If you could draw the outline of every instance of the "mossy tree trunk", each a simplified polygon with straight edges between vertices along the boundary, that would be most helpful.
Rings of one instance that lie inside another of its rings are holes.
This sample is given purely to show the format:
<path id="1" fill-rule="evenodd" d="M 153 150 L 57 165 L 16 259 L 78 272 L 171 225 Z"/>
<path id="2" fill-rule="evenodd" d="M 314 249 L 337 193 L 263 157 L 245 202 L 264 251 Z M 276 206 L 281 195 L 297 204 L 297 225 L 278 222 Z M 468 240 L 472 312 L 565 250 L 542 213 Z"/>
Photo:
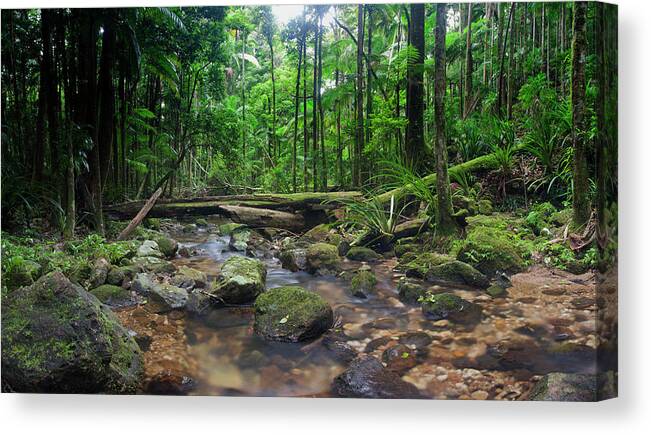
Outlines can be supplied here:
<path id="1" fill-rule="evenodd" d="M 586 109 L 585 100 L 586 82 L 585 71 L 587 51 L 586 28 L 587 2 L 575 2 L 574 7 L 572 53 L 572 90 L 571 94 L 572 110 L 572 139 L 574 152 L 573 185 L 573 222 L 575 227 L 581 227 L 586 224 L 590 217 L 590 204 L 588 196 L 588 173 L 585 142 L 586 130 Z"/>
<path id="2" fill-rule="evenodd" d="M 437 4 L 435 38 L 435 115 L 436 137 L 436 162 L 437 182 L 436 180 L 438 206 L 437 221 L 437 228 L 440 233 L 449 233 L 454 231 L 455 225 L 452 215 L 452 207 L 448 174 L 447 143 L 445 122 L 446 64 L 445 46 L 446 32 L 447 5 L 443 3 Z"/>

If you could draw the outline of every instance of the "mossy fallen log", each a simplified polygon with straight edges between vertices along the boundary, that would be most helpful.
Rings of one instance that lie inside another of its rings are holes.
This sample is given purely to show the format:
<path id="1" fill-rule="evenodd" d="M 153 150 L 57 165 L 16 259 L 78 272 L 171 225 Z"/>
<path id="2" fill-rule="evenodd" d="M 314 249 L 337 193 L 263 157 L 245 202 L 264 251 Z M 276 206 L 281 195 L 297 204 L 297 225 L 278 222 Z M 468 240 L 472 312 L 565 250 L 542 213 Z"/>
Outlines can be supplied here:
<path id="1" fill-rule="evenodd" d="M 494 154 L 487 154 L 466 162 L 450 167 L 448 171 L 450 178 L 458 174 L 465 172 L 475 172 L 488 171 L 498 169 L 499 163 Z M 383 203 L 388 203 L 393 195 L 396 201 L 409 193 L 409 186 L 407 185 L 383 193 L 376 196 L 376 199 Z M 433 173 L 422 178 L 423 182 L 430 186 L 434 186 L 437 178 L 437 174 Z M 516 148 L 516 152 L 524 148 L 521 146 Z"/>
<path id="2" fill-rule="evenodd" d="M 150 209 L 148 217 L 175 217 L 217 215 L 222 215 L 230 218 L 235 222 L 246 224 L 253 227 L 273 227 L 296 231 L 308 229 L 320 223 L 327 221 L 326 211 L 341 207 L 337 199 L 345 200 L 358 198 L 362 199 L 361 192 L 325 192 L 286 194 L 259 194 L 228 196 L 216 196 L 176 199 L 161 199 Z M 111 219 L 131 219 L 142 209 L 144 201 L 132 201 L 124 203 L 107 206 L 103 209 Z"/>

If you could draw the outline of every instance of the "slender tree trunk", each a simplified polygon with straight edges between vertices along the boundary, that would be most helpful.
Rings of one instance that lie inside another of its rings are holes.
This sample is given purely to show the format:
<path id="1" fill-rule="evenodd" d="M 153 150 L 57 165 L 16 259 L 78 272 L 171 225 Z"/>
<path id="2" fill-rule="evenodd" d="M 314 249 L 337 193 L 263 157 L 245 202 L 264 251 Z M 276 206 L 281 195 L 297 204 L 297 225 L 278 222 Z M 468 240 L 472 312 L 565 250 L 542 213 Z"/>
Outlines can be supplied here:
<path id="1" fill-rule="evenodd" d="M 506 42 L 509 36 L 509 31 L 513 16 L 515 8 L 515 2 L 512 2 L 510 10 L 505 35 L 501 38 L 502 42 L 500 49 L 500 62 L 498 82 L 498 87 L 497 110 L 496 110 L 498 117 L 502 117 L 502 106 L 505 98 L 504 85 L 504 67 L 506 47 Z"/>
<path id="2" fill-rule="evenodd" d="M 322 23 L 323 15 L 319 13 L 318 26 L 318 86 L 317 99 L 319 112 L 319 116 L 321 156 L 321 161 L 322 165 L 321 170 L 321 183 L 323 191 L 327 191 L 327 180 L 328 176 L 327 169 L 327 157 L 325 147 L 325 140 L 324 133 L 325 119 L 321 93 L 322 81 L 322 52 L 323 30 Z"/>
<path id="3" fill-rule="evenodd" d="M 272 96 L 271 106 L 272 114 L 272 131 L 271 135 L 274 155 L 274 158 L 277 160 L 280 154 L 279 146 L 276 135 L 277 122 L 276 103 L 276 88 L 275 71 L 274 56 L 273 39 L 273 35 L 268 39 L 268 44 L 270 49 L 271 63 Z"/>
<path id="4" fill-rule="evenodd" d="M 410 45 L 416 50 L 417 54 L 415 61 L 409 63 L 407 72 L 408 82 L 407 92 L 408 94 L 408 102 L 407 111 L 408 119 L 406 140 L 406 161 L 408 166 L 417 173 L 421 172 L 424 162 L 423 155 L 425 151 L 423 128 L 423 114 L 424 110 L 423 89 L 424 47 L 425 46 L 424 35 L 424 23 L 425 19 L 424 4 L 415 4 L 410 4 L 411 14 L 411 24 L 409 38 Z"/>
<path id="5" fill-rule="evenodd" d="M 605 69 L 605 59 L 606 55 L 605 44 L 605 26 L 604 3 L 595 3 L 597 10 L 595 20 L 595 41 L 597 65 L 596 72 L 596 78 L 598 90 L 595 102 L 595 110 L 597 121 L 597 133 L 595 136 L 597 193 L 596 198 L 597 222 L 597 239 L 600 248 L 604 248 L 608 239 L 606 217 L 606 162 L 607 138 L 605 108 L 606 76 Z"/>
<path id="6" fill-rule="evenodd" d="M 435 45 L 435 96 L 436 156 L 437 182 L 436 181 L 438 211 L 437 220 L 437 230 L 439 234 L 448 234 L 454 231 L 455 225 L 452 215 L 452 207 L 448 172 L 447 151 L 447 141 L 445 125 L 445 103 L 446 81 L 446 60 L 445 49 L 447 4 L 438 2 L 436 12 Z"/>
<path id="7" fill-rule="evenodd" d="M 573 225 L 578 228 L 584 226 L 590 218 L 590 204 L 588 196 L 588 175 L 585 140 L 586 132 L 586 114 L 585 95 L 586 87 L 585 68 L 587 52 L 586 29 L 587 2 L 574 2 L 572 57 L 572 136 L 574 152 L 573 191 Z"/>
<path id="8" fill-rule="evenodd" d="M 315 19 L 314 44 L 313 84 L 312 104 L 312 163 L 313 191 L 317 193 L 319 180 L 317 166 L 319 159 L 318 128 L 318 93 L 320 93 L 318 78 L 318 57 L 319 53 L 318 48 L 319 35 L 320 31 L 317 21 Z"/>
<path id="9" fill-rule="evenodd" d="M 294 126 L 292 158 L 292 182 L 293 192 L 296 193 L 297 189 L 297 147 L 298 125 L 299 99 L 301 77 L 301 73 L 303 58 L 302 59 L 303 49 L 302 44 L 304 44 L 305 33 L 302 34 L 303 39 L 299 40 L 297 45 L 298 53 L 298 63 L 295 96 Z"/>
<path id="10" fill-rule="evenodd" d="M 364 31 L 364 8 L 362 4 L 358 5 L 357 24 L 357 62 L 356 85 L 356 131 L 355 152 L 353 169 L 353 186 L 360 187 L 362 183 L 361 174 L 361 163 L 364 146 L 364 124 L 363 101 L 363 53 Z"/>
<path id="11" fill-rule="evenodd" d="M 510 121 L 512 118 L 512 113 L 513 101 L 515 97 L 515 92 L 514 88 L 515 84 L 515 41 L 516 37 L 515 28 L 515 9 L 510 17 L 510 23 L 511 33 L 509 37 L 509 57 L 508 78 L 507 101 L 507 117 Z M 517 3 L 513 3 L 513 8 L 517 8 Z"/>
<path id="12" fill-rule="evenodd" d="M 246 161 L 247 155 L 247 136 L 246 113 L 246 97 L 245 93 L 246 89 L 246 62 L 245 58 L 246 50 L 246 34 L 242 31 L 240 31 L 240 35 L 242 39 L 241 73 L 241 89 L 242 111 L 242 143 L 243 163 L 247 162 Z"/>
<path id="13" fill-rule="evenodd" d="M 372 53 L 372 36 L 373 32 L 372 9 L 372 5 L 366 5 L 367 15 L 367 51 L 366 58 L 368 59 L 367 64 L 366 104 L 366 138 L 365 136 L 366 143 L 370 143 L 372 134 L 371 127 L 371 114 L 373 110 L 372 72 L 372 65 L 370 65 L 370 61 Z"/>
<path id="14" fill-rule="evenodd" d="M 308 171 L 308 152 L 309 146 L 307 106 L 307 24 L 305 19 L 306 13 L 304 6 L 303 17 L 303 95 L 303 171 L 304 191 L 308 191 L 309 180 Z"/>
<path id="15" fill-rule="evenodd" d="M 465 74 L 465 100 L 464 117 L 468 116 L 472 106 L 473 90 L 473 85 L 472 81 L 473 69 L 472 44 L 472 3 L 468 3 L 467 33 L 466 38 L 466 57 L 465 61 L 466 65 Z"/>

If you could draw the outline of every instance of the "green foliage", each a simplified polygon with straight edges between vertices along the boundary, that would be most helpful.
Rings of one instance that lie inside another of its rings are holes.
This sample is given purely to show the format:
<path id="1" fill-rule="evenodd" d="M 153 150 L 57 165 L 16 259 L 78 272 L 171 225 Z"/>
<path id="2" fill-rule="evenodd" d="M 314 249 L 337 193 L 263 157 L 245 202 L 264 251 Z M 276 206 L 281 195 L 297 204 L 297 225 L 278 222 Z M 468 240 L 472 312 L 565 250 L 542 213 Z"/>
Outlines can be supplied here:
<path id="1" fill-rule="evenodd" d="M 552 218 L 557 211 L 555 207 L 550 202 L 546 202 L 540 203 L 534 205 L 528 215 L 526 216 L 525 221 L 529 227 L 533 230 L 535 234 L 540 234 L 541 230 L 546 227 L 551 227 L 550 222 Z"/>
<path id="2" fill-rule="evenodd" d="M 378 236 L 389 236 L 393 235 L 399 218 L 408 204 L 404 205 L 398 210 L 394 199 L 392 196 L 388 210 L 384 208 L 386 206 L 374 197 L 371 198 L 363 201 L 353 200 L 336 200 L 346 206 L 345 216 L 343 219 L 344 225 L 349 226 L 353 228 L 364 229 Z"/>

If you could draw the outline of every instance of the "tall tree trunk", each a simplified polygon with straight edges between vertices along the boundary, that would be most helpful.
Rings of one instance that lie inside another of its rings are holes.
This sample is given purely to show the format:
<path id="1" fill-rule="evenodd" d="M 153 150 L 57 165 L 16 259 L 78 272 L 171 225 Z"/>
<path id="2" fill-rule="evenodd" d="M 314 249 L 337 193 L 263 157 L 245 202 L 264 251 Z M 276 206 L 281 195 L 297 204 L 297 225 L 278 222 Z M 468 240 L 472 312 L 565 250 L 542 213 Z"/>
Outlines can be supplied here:
<path id="1" fill-rule="evenodd" d="M 272 95 L 271 107 L 272 115 L 272 130 L 271 135 L 274 157 L 277 160 L 279 156 L 279 148 L 277 139 L 276 134 L 277 123 L 276 102 L 276 88 L 275 71 L 274 56 L 273 39 L 273 35 L 271 35 L 268 40 L 269 50 L 270 48 L 271 64 Z"/>
<path id="2" fill-rule="evenodd" d="M 515 84 L 515 41 L 516 37 L 515 28 L 515 9 L 510 17 L 510 22 L 509 26 L 511 29 L 511 33 L 509 37 L 509 57 L 508 78 L 507 101 L 507 117 L 510 121 L 512 118 L 512 113 L 513 101 L 515 97 L 515 92 L 514 88 Z M 517 7 L 517 3 L 513 3 L 513 8 Z"/>
<path id="3" fill-rule="evenodd" d="M 586 152 L 586 116 L 585 95 L 586 87 L 585 68 L 587 52 L 586 29 L 587 2 L 574 2 L 572 56 L 572 137 L 574 153 L 573 187 L 573 222 L 575 227 L 581 227 L 588 222 L 590 215 L 590 204 L 588 196 L 588 174 Z"/>
<path id="4" fill-rule="evenodd" d="M 366 5 L 365 7 L 367 11 L 367 51 L 366 55 L 367 61 L 366 105 L 366 135 L 365 139 L 366 143 L 370 143 L 372 134 L 371 125 L 371 114 L 373 110 L 372 74 L 372 66 L 370 63 L 372 52 L 372 36 L 373 32 L 372 9 L 373 5 Z"/>
<path id="5" fill-rule="evenodd" d="M 597 9 L 595 20 L 595 29 L 594 33 L 595 37 L 596 57 L 597 62 L 596 75 L 597 86 L 598 90 L 595 101 L 595 109 L 597 124 L 597 133 L 595 137 L 596 161 L 596 172 L 597 192 L 596 199 L 597 221 L 597 239 L 600 248 L 604 248 L 608 239 L 606 219 L 606 160 L 607 138 L 605 110 L 606 77 L 605 68 L 605 59 L 606 55 L 605 44 L 605 25 L 604 4 L 599 2 L 595 4 Z"/>
<path id="6" fill-rule="evenodd" d="M 317 20 L 319 18 L 315 19 L 314 42 L 314 58 L 313 71 L 312 118 L 312 163 L 313 191 L 318 192 L 318 183 L 319 183 L 317 166 L 319 159 L 318 128 L 318 93 L 320 93 L 318 78 L 318 57 L 319 53 L 318 48 L 319 35 L 320 31 Z"/>
<path id="7" fill-rule="evenodd" d="M 502 109 L 505 98 L 504 85 L 505 87 L 504 72 L 504 67 L 506 48 L 506 42 L 509 36 L 509 31 L 513 17 L 514 12 L 516 4 L 517 3 L 513 2 L 510 9 L 508 22 L 505 34 L 500 38 L 502 43 L 500 49 L 500 62 L 498 82 L 497 109 L 496 111 L 499 118 L 502 116 Z"/>
<path id="8" fill-rule="evenodd" d="M 301 77 L 301 73 L 303 58 L 302 59 L 303 49 L 302 44 L 305 44 L 305 32 L 302 36 L 303 39 L 299 40 L 297 44 L 298 54 L 298 61 L 297 76 L 295 90 L 295 100 L 294 123 L 293 145 L 292 152 L 292 182 L 293 192 L 296 193 L 297 189 L 297 148 L 298 126 L 299 98 Z"/>
<path id="9" fill-rule="evenodd" d="M 242 111 L 242 143 L 243 163 L 246 162 L 247 146 L 247 136 L 246 113 L 246 97 L 245 93 L 246 89 L 246 62 L 245 58 L 246 50 L 246 33 L 240 30 L 240 34 L 242 41 L 241 71 L 241 89 Z"/>
<path id="10" fill-rule="evenodd" d="M 409 44 L 417 53 L 414 61 L 408 63 L 407 78 L 408 82 L 407 87 L 408 96 L 407 115 L 408 121 L 406 139 L 406 160 L 408 167 L 419 174 L 423 168 L 425 147 L 423 129 L 423 114 L 424 110 L 423 89 L 424 48 L 425 46 L 424 35 L 425 9 L 424 4 L 412 4 L 410 6 L 411 23 L 409 35 Z"/>
<path id="11" fill-rule="evenodd" d="M 309 180 L 308 171 L 308 160 L 309 138 L 308 134 L 307 89 L 307 29 L 305 5 L 304 5 L 303 18 L 303 41 L 304 39 L 303 48 L 303 171 L 304 191 L 308 191 Z"/>
<path id="12" fill-rule="evenodd" d="M 362 183 L 361 174 L 361 163 L 364 146 L 364 124 L 363 101 L 363 53 L 364 31 L 364 8 L 362 4 L 358 5 L 357 22 L 357 61 L 356 84 L 356 135 L 353 171 L 353 186 L 360 187 Z"/>
<path id="13" fill-rule="evenodd" d="M 113 81 L 113 68 L 115 61 L 115 54 L 116 36 L 114 27 L 115 9 L 107 9 L 105 20 L 103 25 L 102 44 L 102 52 L 100 61 L 99 80 L 98 88 L 99 98 L 98 142 L 100 157 L 100 163 L 101 185 L 103 189 L 107 182 L 113 146 L 115 127 L 115 91 Z"/>
<path id="14" fill-rule="evenodd" d="M 319 116 L 321 157 L 321 187 L 323 191 L 327 191 L 327 180 L 328 176 L 327 171 L 327 157 L 325 149 L 325 141 L 324 132 L 325 120 L 321 94 L 322 82 L 322 53 L 323 31 L 322 22 L 324 14 L 320 13 L 318 19 L 318 85 L 317 100 L 319 112 Z"/>
<path id="15" fill-rule="evenodd" d="M 472 109 L 473 87 L 472 79 L 473 71 L 472 42 L 472 3 L 468 3 L 467 8 L 468 8 L 466 44 L 466 55 L 465 62 L 466 66 L 465 73 L 465 93 L 464 116 L 467 117 Z"/>
<path id="16" fill-rule="evenodd" d="M 437 219 L 437 230 L 439 234 L 448 234 L 454 231 L 455 225 L 452 215 L 452 207 L 448 172 L 447 151 L 447 142 L 445 124 L 446 63 L 445 49 L 447 4 L 438 2 L 436 12 L 435 45 L 435 105 L 436 147 L 436 160 L 437 180 L 436 184 L 438 212 Z"/>

